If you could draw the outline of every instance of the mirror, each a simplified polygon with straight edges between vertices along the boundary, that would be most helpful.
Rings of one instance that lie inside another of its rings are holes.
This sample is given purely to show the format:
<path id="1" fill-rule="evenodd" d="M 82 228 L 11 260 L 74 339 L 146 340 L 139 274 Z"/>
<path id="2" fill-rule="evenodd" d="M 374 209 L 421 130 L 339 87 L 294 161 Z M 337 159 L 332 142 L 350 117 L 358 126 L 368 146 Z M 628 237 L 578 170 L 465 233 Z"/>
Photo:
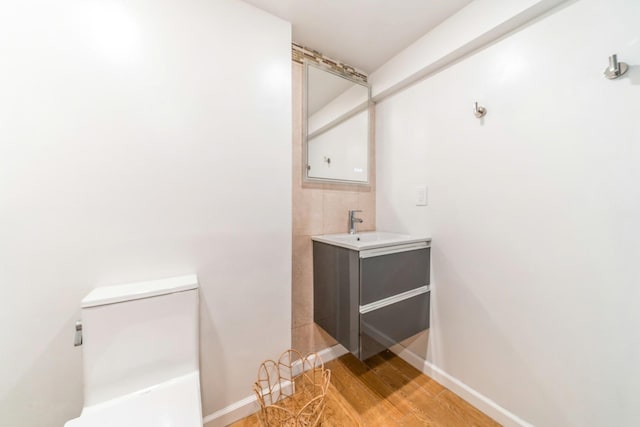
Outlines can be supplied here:
<path id="1" fill-rule="evenodd" d="M 340 182 L 367 184 L 369 180 L 369 115 L 370 93 L 369 87 L 364 83 L 355 79 L 351 79 L 328 68 L 317 64 L 306 63 L 306 131 L 305 158 L 306 172 L 305 177 L 307 181 Z"/>

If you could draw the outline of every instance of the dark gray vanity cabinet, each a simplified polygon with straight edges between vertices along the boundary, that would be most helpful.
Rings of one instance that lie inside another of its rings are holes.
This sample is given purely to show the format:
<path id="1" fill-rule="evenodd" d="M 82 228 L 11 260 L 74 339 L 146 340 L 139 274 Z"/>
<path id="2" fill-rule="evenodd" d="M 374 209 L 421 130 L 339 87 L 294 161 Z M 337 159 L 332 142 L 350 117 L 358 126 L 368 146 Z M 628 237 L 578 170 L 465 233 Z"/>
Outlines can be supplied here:
<path id="1" fill-rule="evenodd" d="M 314 299 L 314 321 L 324 329 L 351 352 L 361 359 L 365 359 L 429 327 L 430 278 L 430 248 L 428 242 L 401 245 L 358 251 L 321 242 L 313 241 Z"/>

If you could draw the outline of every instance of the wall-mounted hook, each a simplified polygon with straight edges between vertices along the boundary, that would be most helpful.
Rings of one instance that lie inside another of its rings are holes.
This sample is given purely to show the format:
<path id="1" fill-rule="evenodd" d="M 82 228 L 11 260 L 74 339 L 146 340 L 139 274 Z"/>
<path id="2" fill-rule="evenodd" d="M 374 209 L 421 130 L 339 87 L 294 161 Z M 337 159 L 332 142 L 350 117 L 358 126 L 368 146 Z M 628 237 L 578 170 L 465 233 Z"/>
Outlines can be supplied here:
<path id="1" fill-rule="evenodd" d="M 486 108 L 482 106 L 479 106 L 477 102 L 475 102 L 474 109 L 474 114 L 476 118 L 481 118 L 485 116 L 487 112 Z"/>
<path id="2" fill-rule="evenodd" d="M 611 80 L 616 79 L 620 77 L 625 74 L 628 70 L 628 65 L 623 62 L 618 62 L 617 58 L 617 54 L 613 54 L 613 55 L 609 57 L 609 65 L 604 71 L 605 77 Z"/>

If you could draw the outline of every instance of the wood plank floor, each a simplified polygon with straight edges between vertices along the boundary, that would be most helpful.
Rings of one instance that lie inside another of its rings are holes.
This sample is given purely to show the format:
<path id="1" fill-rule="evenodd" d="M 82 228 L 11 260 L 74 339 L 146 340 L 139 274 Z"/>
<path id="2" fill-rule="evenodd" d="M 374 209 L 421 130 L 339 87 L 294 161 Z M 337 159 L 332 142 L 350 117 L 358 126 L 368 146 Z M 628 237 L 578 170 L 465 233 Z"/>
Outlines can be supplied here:
<path id="1" fill-rule="evenodd" d="M 338 427 L 400 426 L 404 427 L 421 426 L 447 427 L 454 426 L 500 426 L 496 422 L 481 412 L 452 392 L 423 374 L 389 351 L 385 351 L 363 362 L 349 354 L 327 363 L 326 367 L 331 370 L 331 383 L 328 395 L 323 426 Z M 231 425 L 235 427 L 256 427 L 260 424 L 255 414 Z"/>

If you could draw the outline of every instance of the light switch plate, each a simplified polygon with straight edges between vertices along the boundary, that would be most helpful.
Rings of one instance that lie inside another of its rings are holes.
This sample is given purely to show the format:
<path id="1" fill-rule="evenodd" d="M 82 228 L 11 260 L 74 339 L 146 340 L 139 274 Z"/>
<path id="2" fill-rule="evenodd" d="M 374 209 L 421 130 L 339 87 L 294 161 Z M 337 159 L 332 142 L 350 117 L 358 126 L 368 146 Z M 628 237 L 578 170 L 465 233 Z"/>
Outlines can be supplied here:
<path id="1" fill-rule="evenodd" d="M 417 186 L 415 196 L 416 194 L 416 206 L 427 206 L 428 204 L 428 187 L 426 186 Z"/>

